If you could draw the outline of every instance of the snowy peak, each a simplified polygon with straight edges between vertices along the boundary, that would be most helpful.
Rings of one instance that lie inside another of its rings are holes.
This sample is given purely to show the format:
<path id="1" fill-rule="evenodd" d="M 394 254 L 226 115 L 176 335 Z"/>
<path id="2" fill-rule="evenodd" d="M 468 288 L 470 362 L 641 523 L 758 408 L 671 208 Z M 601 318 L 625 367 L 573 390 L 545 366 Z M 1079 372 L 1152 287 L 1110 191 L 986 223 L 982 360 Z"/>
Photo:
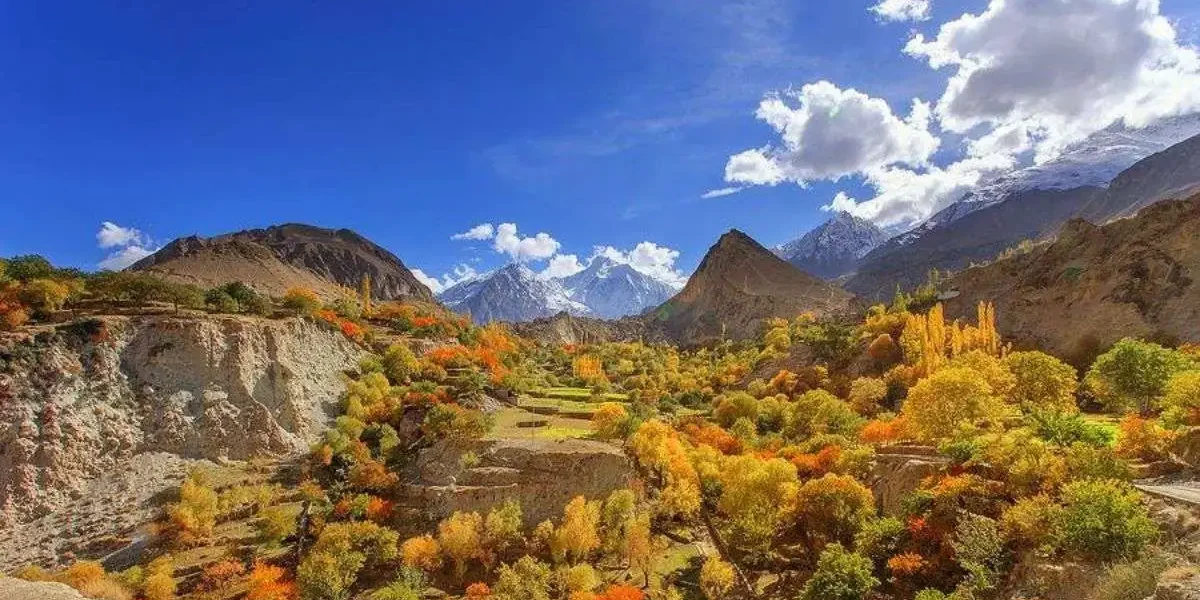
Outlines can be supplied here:
<path id="1" fill-rule="evenodd" d="M 584 305 L 571 299 L 570 295 L 557 280 L 544 280 L 525 265 L 514 263 L 500 269 L 459 283 L 443 292 L 439 298 L 445 305 L 458 312 L 470 314 L 474 321 L 481 324 L 496 321 L 522 322 L 550 316 L 565 311 L 574 315 L 592 315 L 591 311 Z"/>
<path id="2" fill-rule="evenodd" d="M 801 270 L 825 279 L 833 279 L 852 272 L 860 259 L 888 240 L 888 234 L 870 222 L 843 212 L 838 212 L 833 218 L 797 239 L 779 246 L 774 250 L 777 255 Z"/>
<path id="3" fill-rule="evenodd" d="M 1004 201 L 1015 194 L 1035 190 L 1064 190 L 1082 187 L 1105 187 L 1119 174 L 1141 160 L 1200 134 L 1200 113 L 1161 120 L 1144 128 L 1132 129 L 1118 123 L 1099 131 L 1068 147 L 1057 157 L 1045 163 L 1011 171 L 988 181 L 960 200 L 937 213 L 913 232 L 919 232 L 955 221 L 970 213 Z"/>
<path id="4" fill-rule="evenodd" d="M 587 268 L 576 274 L 562 279 L 561 283 L 572 299 L 585 305 L 597 316 L 603 318 L 616 318 L 638 314 L 663 303 L 678 290 L 672 285 L 637 270 L 628 264 L 618 262 L 604 256 L 595 256 Z"/>

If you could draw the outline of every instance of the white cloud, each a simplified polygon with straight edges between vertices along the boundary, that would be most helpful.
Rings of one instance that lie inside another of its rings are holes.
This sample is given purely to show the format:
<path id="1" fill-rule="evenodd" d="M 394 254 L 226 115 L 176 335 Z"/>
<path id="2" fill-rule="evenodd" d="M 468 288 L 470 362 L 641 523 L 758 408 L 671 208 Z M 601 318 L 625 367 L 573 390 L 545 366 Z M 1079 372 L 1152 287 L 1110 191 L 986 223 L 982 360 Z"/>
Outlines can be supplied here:
<path id="1" fill-rule="evenodd" d="M 930 19 L 930 0 L 882 0 L 870 9 L 882 20 L 895 22 L 906 21 L 922 21 Z"/>
<path id="2" fill-rule="evenodd" d="M 708 199 L 722 197 L 738 193 L 745 188 L 739 187 L 724 187 L 721 188 L 710 190 L 701 195 L 701 198 Z"/>
<path id="3" fill-rule="evenodd" d="M 410 270 L 416 279 L 430 289 L 433 294 L 440 294 L 444 289 L 442 284 L 438 279 L 429 276 L 417 267 Z"/>
<path id="4" fill-rule="evenodd" d="M 912 56 L 924 58 L 932 68 L 954 68 L 936 111 L 943 128 L 965 134 L 980 126 L 1002 130 L 1009 141 L 1016 141 L 1022 130 L 1036 150 L 1039 163 L 1052 158 L 1067 145 L 1122 119 L 1127 126 L 1142 127 L 1159 119 L 1200 110 L 1200 57 L 1195 48 L 1179 44 L 1172 24 L 1160 12 L 1159 0 L 992 0 L 982 14 L 966 14 L 941 26 L 933 40 L 917 34 L 904 49 Z"/>
<path id="5" fill-rule="evenodd" d="M 459 264 L 454 269 L 452 273 L 444 274 L 440 280 L 425 273 L 420 269 L 411 269 L 412 273 L 419 281 L 427 286 L 436 296 L 457 284 L 469 279 L 475 278 L 478 274 L 472 267 L 466 264 Z"/>
<path id="6" fill-rule="evenodd" d="M 896 116 L 886 102 L 853 89 L 844 90 L 827 81 L 804 85 L 800 91 L 768 95 L 757 108 L 756 117 L 772 126 L 780 136 L 780 146 L 749 150 L 731 156 L 726 166 L 725 177 L 727 182 L 754 185 L 773 185 L 786 181 L 802 184 L 812 180 L 830 180 L 900 164 L 916 167 L 924 166 L 939 146 L 940 140 L 929 131 L 930 108 L 925 104 L 915 100 L 909 118 L 905 120 Z M 787 99 L 795 100 L 799 105 L 788 104 Z"/>
<path id="7" fill-rule="evenodd" d="M 124 247 L 132 244 L 141 245 L 147 245 L 148 239 L 142 232 L 135 228 L 129 227 L 123 227 L 112 222 L 104 221 L 96 235 L 97 242 L 100 248 Z"/>
<path id="8" fill-rule="evenodd" d="M 531 237 L 520 237 L 515 223 L 502 223 L 496 229 L 493 247 L 496 251 L 506 254 L 517 261 L 522 262 L 547 259 L 557 253 L 562 244 L 546 233 L 538 233 Z"/>
<path id="9" fill-rule="evenodd" d="M 110 254 L 98 263 L 99 269 L 117 271 L 122 270 L 157 251 L 157 248 L 151 249 L 136 245 L 128 245 Z"/>
<path id="10" fill-rule="evenodd" d="M 546 267 L 539 275 L 543 278 L 549 279 L 569 277 L 584 270 L 585 266 L 579 260 L 578 256 L 574 254 L 557 254 L 550 259 Z"/>
<path id="11" fill-rule="evenodd" d="M 105 270 L 121 270 L 146 257 L 157 251 L 157 247 L 151 247 L 152 243 L 150 237 L 136 228 L 124 227 L 109 221 L 104 221 L 96 234 L 97 246 L 102 249 L 114 249 L 102 260 L 98 264 L 99 268 Z"/>
<path id="12" fill-rule="evenodd" d="M 857 210 L 858 203 L 855 199 L 849 196 L 844 192 L 839 191 L 834 198 L 829 204 L 821 206 L 820 210 L 826 212 L 844 212 L 852 214 Z"/>
<path id="13" fill-rule="evenodd" d="M 466 232 L 455 234 L 451 236 L 451 240 L 474 240 L 479 241 L 492 239 L 495 234 L 495 229 L 491 223 L 483 223 L 471 228 Z"/>
<path id="14" fill-rule="evenodd" d="M 632 250 L 623 251 L 611 246 L 599 246 L 595 248 L 592 259 L 599 257 L 605 257 L 618 263 L 627 264 L 637 271 L 669 284 L 677 289 L 683 287 L 688 278 L 675 265 L 680 255 L 679 251 L 649 241 L 645 241 L 636 245 Z"/>

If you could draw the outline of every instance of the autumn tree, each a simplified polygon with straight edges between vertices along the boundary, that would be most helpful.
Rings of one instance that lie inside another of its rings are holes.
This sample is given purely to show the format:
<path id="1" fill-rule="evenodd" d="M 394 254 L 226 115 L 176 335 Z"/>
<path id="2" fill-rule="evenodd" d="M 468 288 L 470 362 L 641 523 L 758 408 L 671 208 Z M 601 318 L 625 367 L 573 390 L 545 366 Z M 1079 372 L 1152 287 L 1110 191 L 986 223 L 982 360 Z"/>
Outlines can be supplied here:
<path id="1" fill-rule="evenodd" d="M 254 567 L 250 574 L 248 589 L 245 600 L 296 600 L 299 596 L 299 591 L 295 584 L 287 578 L 286 572 L 283 568 L 260 561 L 255 563 Z"/>
<path id="2" fill-rule="evenodd" d="M 529 556 L 525 556 L 511 565 L 504 565 L 500 568 L 498 578 L 491 597 L 495 600 L 549 600 L 551 572 L 547 565 Z"/>
<path id="3" fill-rule="evenodd" d="M 69 297 L 72 290 L 65 284 L 51 279 L 34 279 L 21 286 L 19 296 L 22 303 L 38 315 L 47 315 L 61 309 Z"/>
<path id="4" fill-rule="evenodd" d="M 438 542 L 430 535 L 409 538 L 401 545 L 400 554 L 402 563 L 407 567 L 418 569 L 428 572 L 436 571 L 441 565 L 441 548 Z"/>
<path id="5" fill-rule="evenodd" d="M 478 557 L 482 549 L 483 519 L 478 513 L 472 512 L 468 513 L 456 512 L 439 524 L 437 540 L 443 550 L 453 561 L 457 577 L 461 579 L 465 572 L 469 561 Z"/>
<path id="6" fill-rule="evenodd" d="M 218 494 L 207 485 L 204 477 L 198 472 L 192 472 L 180 487 L 179 500 L 169 511 L 169 518 L 178 533 L 179 539 L 184 545 L 208 538 L 212 535 L 218 514 Z"/>
<path id="7" fill-rule="evenodd" d="M 798 526 L 809 542 L 809 547 L 815 550 L 829 543 L 850 544 L 857 533 L 875 513 L 875 502 L 872 492 L 852 477 L 829 473 L 817 479 L 808 480 L 801 485 L 796 496 L 796 513 Z"/>
<path id="8" fill-rule="evenodd" d="M 398 535 L 393 531 L 369 521 L 356 521 L 327 524 L 297 569 L 297 578 L 300 590 L 305 599 L 326 600 L 344 600 L 349 594 L 363 569 L 374 568 L 398 557 Z"/>
<path id="9" fill-rule="evenodd" d="M 811 390 L 801 395 L 788 408 L 785 414 L 783 432 L 788 439 L 803 440 L 815 435 L 828 433 L 851 436 L 856 434 L 864 421 L 849 404 L 824 390 Z"/>
<path id="10" fill-rule="evenodd" d="M 523 512 L 519 501 L 515 499 L 509 499 L 490 509 L 483 521 L 484 542 L 489 558 L 488 567 L 491 563 L 490 557 L 499 554 L 503 554 L 510 549 L 519 545 L 523 540 L 522 532 Z"/>
<path id="11" fill-rule="evenodd" d="M 619 439 L 625 437 L 630 421 L 630 417 L 623 404 L 611 402 L 604 402 L 599 405 L 593 415 L 592 422 L 593 429 L 597 437 L 601 439 Z"/>
<path id="12" fill-rule="evenodd" d="M 600 546 L 598 526 L 600 518 L 600 502 L 587 502 L 583 496 L 576 496 L 565 506 L 563 522 L 556 528 L 552 544 L 556 557 L 561 556 L 566 557 L 575 562 L 583 560 L 594 550 Z"/>
<path id="13" fill-rule="evenodd" d="M 397 385 L 409 382 L 420 370 L 420 363 L 408 345 L 403 343 L 398 343 L 390 345 L 379 360 L 384 374 L 388 380 Z"/>
<path id="14" fill-rule="evenodd" d="M 1077 375 L 1074 368 L 1053 356 L 1037 351 L 1013 352 L 1004 358 L 1003 362 L 1016 380 L 1008 397 L 1011 402 L 1018 405 L 1027 412 L 1047 410 L 1051 411 L 1076 412 L 1075 394 L 1077 386 Z"/>
<path id="15" fill-rule="evenodd" d="M 1200 370 L 1191 370 L 1177 373 L 1170 378 L 1166 384 L 1161 404 L 1163 409 L 1162 419 L 1164 423 L 1172 427 L 1189 426 L 1200 426 Z"/>
<path id="16" fill-rule="evenodd" d="M 643 513 L 634 517 L 626 526 L 623 548 L 624 557 L 631 570 L 642 574 L 646 587 L 650 586 L 650 579 L 654 569 L 656 555 L 654 539 L 651 530 L 651 519 L 649 513 Z"/>
<path id="17" fill-rule="evenodd" d="M 701 591 L 708 600 L 723 600 L 733 587 L 735 580 L 735 573 L 732 566 L 717 556 L 709 556 L 702 565 L 699 578 Z"/>
<path id="18" fill-rule="evenodd" d="M 1116 343 L 1110 350 L 1098 357 L 1089 370 L 1085 380 L 1088 387 L 1105 406 L 1109 410 L 1115 412 L 1137 411 L 1145 414 L 1156 408 L 1170 378 L 1175 374 L 1193 367 L 1193 360 L 1181 353 L 1152 343 L 1126 338 Z"/>
<path id="19" fill-rule="evenodd" d="M 768 550 L 773 538 L 785 516 L 793 509 L 798 487 L 796 467 L 787 461 L 777 458 L 765 460 L 749 455 L 729 457 L 723 464 L 720 476 L 722 493 L 717 507 L 729 517 L 733 538 L 742 546 L 761 552 Z"/>
<path id="20" fill-rule="evenodd" d="M 284 308 L 294 311 L 301 315 L 310 316 L 322 308 L 322 303 L 320 299 L 314 291 L 308 288 L 300 287 L 294 287 L 287 290 L 282 300 L 282 304 Z"/>
<path id="21" fill-rule="evenodd" d="M 994 395 L 991 388 L 979 373 L 969 368 L 945 368 L 922 380 L 910 390 L 902 408 L 902 416 L 919 437 L 928 440 L 933 440 L 947 437 L 963 424 L 970 424 L 980 420 L 991 420 L 999 418 L 1005 414 L 1005 408 L 1001 400 Z"/>
<path id="22" fill-rule="evenodd" d="M 145 600 L 171 600 L 175 598 L 176 590 L 176 584 L 173 577 L 174 567 L 171 560 L 167 555 L 156 559 L 147 566 L 145 579 L 142 584 L 142 595 Z"/>
<path id="23" fill-rule="evenodd" d="M 881 403 L 886 399 L 888 391 L 887 383 L 881 379 L 868 377 L 861 377 L 852 381 L 847 399 L 853 409 L 862 415 L 873 415 L 881 411 Z"/>
<path id="24" fill-rule="evenodd" d="M 713 417 L 722 427 L 729 428 L 740 418 L 745 418 L 755 422 L 758 415 L 758 400 L 746 392 L 737 391 L 718 396 L 714 401 Z"/>

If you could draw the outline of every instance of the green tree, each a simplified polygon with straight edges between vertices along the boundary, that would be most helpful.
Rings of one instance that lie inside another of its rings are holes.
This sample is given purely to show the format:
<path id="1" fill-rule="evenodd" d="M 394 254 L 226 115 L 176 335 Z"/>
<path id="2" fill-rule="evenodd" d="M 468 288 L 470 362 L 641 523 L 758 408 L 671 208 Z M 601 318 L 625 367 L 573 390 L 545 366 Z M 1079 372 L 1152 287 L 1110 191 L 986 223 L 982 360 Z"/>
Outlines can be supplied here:
<path id="1" fill-rule="evenodd" d="M 879 583 L 873 574 L 873 566 L 871 560 L 861 555 L 847 551 L 839 544 L 830 544 L 824 548 L 818 560 L 816 569 L 801 592 L 801 600 L 865 600 Z"/>
<path id="2" fill-rule="evenodd" d="M 1136 411 L 1146 414 L 1156 408 L 1170 378 L 1177 373 L 1193 367 L 1193 361 L 1182 353 L 1151 343 L 1129 338 L 1125 338 L 1116 343 L 1110 350 L 1096 358 L 1084 381 L 1107 409 L 1114 412 Z"/>
<path id="3" fill-rule="evenodd" d="M 1112 480 L 1084 480 L 1068 484 L 1061 490 L 1064 509 L 1061 526 L 1063 547 L 1069 552 L 1091 559 L 1108 561 L 1136 556 L 1157 534 L 1157 528 L 1148 515 L 1139 492 L 1126 482 Z"/>
<path id="4" fill-rule="evenodd" d="M 1039 410 L 1052 410 L 1066 412 L 1076 412 L 1075 392 L 1077 387 L 1077 376 L 1075 368 L 1050 355 L 1035 351 L 1010 353 L 1002 361 L 1016 379 L 1016 383 L 1009 395 L 1009 400 L 1028 412 Z"/>

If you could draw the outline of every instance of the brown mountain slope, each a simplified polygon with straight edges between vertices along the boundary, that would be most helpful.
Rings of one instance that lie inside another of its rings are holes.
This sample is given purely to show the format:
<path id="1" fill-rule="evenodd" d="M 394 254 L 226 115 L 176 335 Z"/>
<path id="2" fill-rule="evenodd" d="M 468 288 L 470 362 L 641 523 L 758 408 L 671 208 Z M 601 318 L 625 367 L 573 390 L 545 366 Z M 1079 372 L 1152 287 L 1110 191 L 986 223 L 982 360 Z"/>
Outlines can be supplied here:
<path id="1" fill-rule="evenodd" d="M 682 291 L 646 317 L 652 328 L 661 327 L 669 338 L 685 344 L 698 344 L 720 339 L 722 335 L 728 338 L 739 339 L 757 335 L 763 319 L 774 317 L 790 317 L 809 311 L 821 316 L 849 311 L 855 304 L 852 295 L 837 287 L 796 269 L 740 231 L 730 230 L 712 246 Z"/>
<path id="2" fill-rule="evenodd" d="M 242 281 L 263 292 L 278 296 L 295 286 L 309 287 L 326 297 L 335 296 L 341 286 L 357 289 L 364 275 L 370 275 L 373 296 L 380 300 L 411 299 L 434 302 L 432 293 L 416 279 L 398 257 L 349 229 L 334 230 L 299 224 L 286 224 L 262 229 L 254 229 L 208 238 L 192 236 L 177 239 L 154 254 L 132 265 L 130 269 L 160 274 L 170 279 L 210 287 L 234 281 Z"/>
<path id="3" fill-rule="evenodd" d="M 1103 193 L 1101 188 L 1084 187 L 1065 190 L 1033 190 L 1013 195 L 1009 200 L 971 213 L 945 226 L 935 227 L 916 239 L 903 243 L 895 238 L 864 257 L 856 272 L 845 284 L 846 288 L 863 297 L 876 301 L 890 299 L 897 288 L 911 289 L 925 282 L 930 269 L 957 270 L 968 267 L 972 262 L 988 262 L 1005 250 L 1024 240 L 1037 240 L 1050 235 L 1084 206 Z"/>
<path id="4" fill-rule="evenodd" d="M 1134 216 L 1098 227 L 1078 218 L 1066 223 L 1055 241 L 1021 255 L 956 274 L 948 284 L 960 294 L 946 303 L 948 316 L 969 316 L 980 299 L 995 301 L 999 329 L 1022 345 L 1035 345 L 1082 362 L 1090 354 L 1126 335 L 1200 342 L 1200 202 L 1200 194 L 1185 201 L 1166 201 L 1151 205 Z"/>

